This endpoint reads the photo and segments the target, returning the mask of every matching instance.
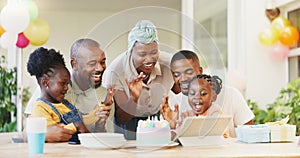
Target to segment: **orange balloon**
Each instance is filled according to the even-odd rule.
[[[259,35],[259,40],[261,44],[268,46],[273,44],[278,41],[279,37],[279,32],[274,29],[270,28],[266,28],[266,29],[262,31]]]
[[[4,32],[6,32],[4,28],[0,25],[0,38]]]
[[[279,17],[275,18],[271,23],[271,26],[272,28],[277,30],[278,31],[284,30],[282,29],[284,28],[291,25],[289,20],[283,17]]]
[[[290,26],[286,27],[280,32],[279,39],[282,44],[288,46],[292,46],[296,44],[298,42],[299,38],[299,34],[298,30],[294,27],[293,26]]]

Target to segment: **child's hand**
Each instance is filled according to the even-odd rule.
[[[56,125],[48,126],[47,128],[46,137],[46,141],[49,142],[64,142],[69,140],[75,132],[71,130],[63,128],[64,125],[60,124]]]
[[[186,111],[181,113],[181,120],[183,120],[187,117],[194,116],[196,116],[196,113],[192,110],[188,110]]]
[[[175,108],[174,111],[171,109],[168,103],[168,97],[166,94],[163,98],[163,99],[160,111],[164,119],[168,121],[170,124],[171,129],[175,129],[176,127],[177,122],[179,113],[179,112],[178,108],[179,110],[178,104],[175,104]]]

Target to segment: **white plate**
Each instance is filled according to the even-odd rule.
[[[177,146],[180,144],[177,142],[171,141],[169,144],[160,146],[158,145],[154,145],[142,146],[138,146],[136,143],[136,141],[128,141],[128,142],[124,147],[124,148],[129,147],[135,147],[143,149],[145,148],[146,149],[150,149],[148,148],[152,149],[157,148],[172,147]]]
[[[97,138],[110,140],[113,139],[123,139],[124,137],[124,135],[119,133],[81,133],[80,132],[79,137],[84,138]]]
[[[123,134],[113,133],[83,133],[78,135],[81,145],[87,148],[98,149],[115,149],[123,147],[127,142],[124,138]]]
[[[97,142],[97,143],[86,142],[82,142],[81,145],[87,148],[94,149],[118,149],[126,145],[127,143],[127,141],[120,141],[116,142],[112,142],[104,143],[106,142],[101,143]]]

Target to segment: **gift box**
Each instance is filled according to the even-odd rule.
[[[270,142],[270,127],[266,125],[239,125],[236,129],[237,139],[242,142],[251,143],[255,143]]]
[[[271,142],[282,142],[295,141],[296,131],[296,125],[284,124],[282,125],[271,125],[269,126],[271,131]]]

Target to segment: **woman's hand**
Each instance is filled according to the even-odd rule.
[[[131,93],[133,101],[137,103],[137,102],[142,90],[142,81],[144,77],[144,75],[142,71],[138,76],[133,79],[134,80],[128,81],[126,78],[126,82]]]
[[[175,104],[175,108],[173,111],[170,107],[168,103],[168,96],[164,96],[163,98],[161,107],[160,111],[164,119],[168,121],[170,124],[170,128],[175,130],[176,126],[178,120],[179,112],[178,108],[179,110],[178,104]]]

